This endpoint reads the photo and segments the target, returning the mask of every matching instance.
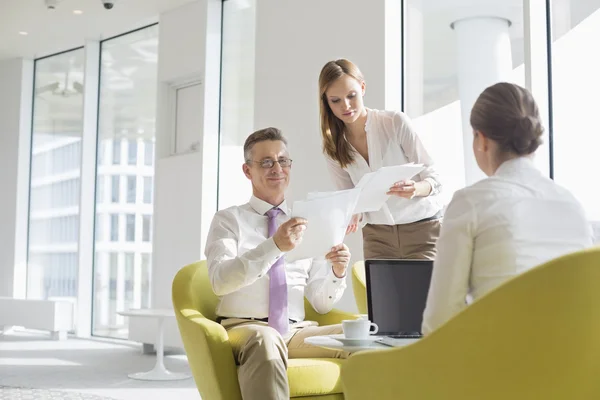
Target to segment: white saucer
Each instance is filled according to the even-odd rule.
[[[342,334],[335,334],[330,336],[331,338],[336,340],[340,342],[346,346],[362,346],[369,345],[378,341],[380,337],[372,335],[362,338],[347,338]]]

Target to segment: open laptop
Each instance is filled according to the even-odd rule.
[[[427,260],[373,260],[365,260],[366,283],[369,320],[377,324],[379,329],[376,335],[381,337],[378,342],[392,346],[406,344],[406,340],[397,340],[410,338],[417,339],[422,337],[421,326],[432,274],[433,261]]]

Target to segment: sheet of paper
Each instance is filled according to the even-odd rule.
[[[318,197],[307,200],[295,201],[292,208],[292,217],[301,217],[307,219],[307,228],[303,235],[303,239],[299,246],[286,254],[286,260],[292,261],[309,258],[323,258],[330,250],[334,246],[343,242],[347,226],[351,218],[360,194],[360,189],[356,188],[334,192],[323,192]]]
[[[422,164],[410,164],[382,167],[376,171],[366,174],[361,179],[356,186],[362,190],[354,213],[369,212],[380,210],[390,196],[386,194],[393,184],[398,181],[410,179],[425,169]]]

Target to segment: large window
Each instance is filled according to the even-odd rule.
[[[97,221],[106,221],[109,234],[96,237],[95,288],[93,310],[93,335],[127,338],[127,320],[117,313],[130,308],[149,307],[152,242],[151,244],[152,187],[154,172],[155,106],[157,79],[158,26],[154,25],[101,43],[100,89],[97,182],[105,182],[105,190],[111,194],[98,198],[96,206]]]
[[[423,141],[435,160],[444,182],[443,198],[447,203],[455,191],[483,177],[475,164],[470,147],[472,132],[468,119],[471,107],[479,93],[488,86],[502,80],[525,85],[524,53],[523,6],[504,7],[504,0],[485,2],[478,11],[481,17],[472,17],[467,10],[460,8],[460,1],[452,0],[445,2],[430,0],[405,0],[404,17],[404,44],[404,110],[413,122]],[[504,17],[498,19],[499,12]]]
[[[35,61],[35,83],[32,140],[30,193],[28,262],[27,279],[27,297],[33,299],[65,299],[77,303],[79,216],[83,114],[83,75],[84,49],[78,49]]]
[[[241,170],[243,162],[243,145],[246,138],[253,131],[254,123],[254,91],[255,39],[256,7],[255,0],[228,0],[223,3],[223,16],[221,98],[220,143],[218,208],[222,209],[234,205],[245,203],[251,196],[251,186]]]
[[[597,44],[600,39],[600,0],[575,1],[561,0],[553,0],[552,5],[552,86],[554,147],[554,176],[556,181],[570,190],[582,203],[590,219],[600,222],[600,192],[597,188],[600,159],[597,154],[600,143],[597,118],[600,88],[600,58]]]

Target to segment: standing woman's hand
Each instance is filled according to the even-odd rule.
[[[354,214],[347,228],[346,232],[346,236],[347,234],[356,232],[358,229],[358,225],[362,220],[362,214]]]
[[[392,185],[387,193],[388,195],[392,195],[408,199],[415,197],[416,192],[415,181],[411,180],[406,180],[397,182]]]
[[[426,180],[416,182],[413,180],[405,180],[394,183],[386,194],[409,199],[416,197],[424,197],[430,195],[432,188],[431,184]]]

